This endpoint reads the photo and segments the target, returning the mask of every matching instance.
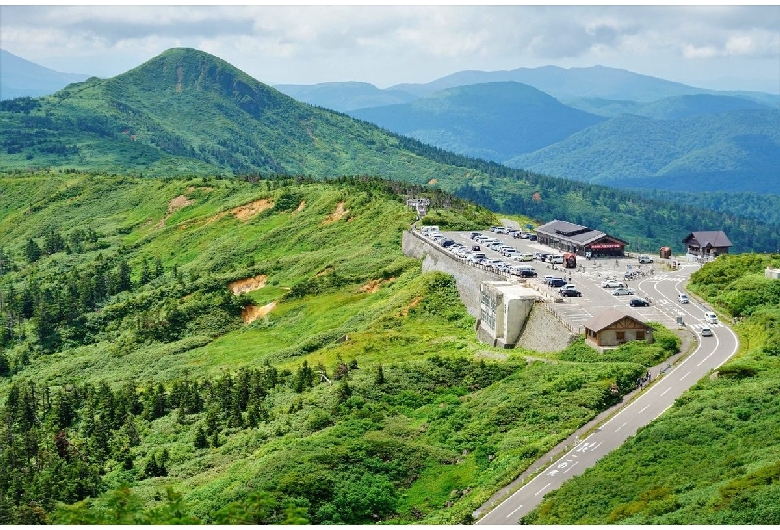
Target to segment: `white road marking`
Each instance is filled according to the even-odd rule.
[[[617,428],[615,432],[617,432],[624,427],[627,423],[628,422],[624,422],[621,426]]]
[[[680,378],[681,381],[687,377],[691,373],[690,371],[688,372]]]
[[[509,518],[515,513],[523,507],[523,505],[521,505],[519,506],[505,517],[508,519]]]
[[[536,496],[537,496],[550,486],[551,486],[551,483],[549,483],[546,485],[541,489],[534,494]]]
[[[661,397],[671,390],[671,388],[669,388],[663,392],[659,397]]]
[[[572,466],[567,469],[563,472],[565,474],[569,472],[575,466],[580,462],[576,462],[572,464]]]
[[[648,407],[649,409],[649,405],[646,406],[642,409],[639,411],[639,414],[643,413]]]

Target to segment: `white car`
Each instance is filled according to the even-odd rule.
[[[684,304],[689,303],[689,299],[686,293],[681,293],[679,294],[678,295],[678,300],[679,302]]]
[[[623,283],[613,279],[609,279],[602,282],[602,287],[605,288],[619,288],[624,287]]]
[[[533,255],[529,253],[520,254],[520,255],[514,258],[518,260],[519,261],[528,262],[533,261]]]
[[[713,334],[712,330],[708,327],[707,328],[706,326],[701,328],[701,335],[704,336],[712,336]]]
[[[616,296],[625,295],[632,295],[634,294],[634,290],[629,288],[621,287],[622,288],[613,289],[612,294]]]
[[[705,321],[709,324],[716,324],[717,322],[717,315],[713,312],[705,312],[704,315]]]

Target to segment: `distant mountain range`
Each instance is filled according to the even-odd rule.
[[[279,91],[297,100],[318,106],[343,112],[358,109],[412,102],[419,97],[400,90],[380,89],[370,83],[358,82],[338,82],[334,83],[324,83],[313,85],[297,85],[285,84],[273,86]]]
[[[577,132],[607,119],[562,104],[551,96],[530,86],[511,81],[461,86],[444,90],[410,103],[356,110],[347,113],[351,116],[374,123],[389,130],[447,150],[473,157],[502,162],[525,153],[529,153],[558,142]]]
[[[121,75],[108,79],[93,78],[72,84],[50,96],[34,99],[22,98],[0,102],[0,171],[44,168],[132,174],[148,176],[264,174],[270,173],[325,178],[355,175],[369,175],[440,188],[498,212],[519,213],[538,219],[561,218],[607,231],[631,241],[632,248],[655,248],[680,241],[689,231],[712,227],[725,230],[744,249],[776,248],[777,227],[691,206],[679,208],[666,201],[646,199],[636,194],[517,169],[458,154],[386,130],[344,114],[298,102],[214,56],[193,49],[172,49]],[[554,144],[521,156],[530,156],[596,129],[611,132],[615,124],[650,123],[662,120],[633,116],[608,119],[565,106],[535,88],[517,83],[492,83],[479,86],[458,88],[414,103],[424,119],[436,115],[436,105],[446,108],[458,103],[462,116],[455,120],[442,118],[444,125],[463,123],[486,137],[490,121],[509,126],[518,121],[527,123],[507,136],[524,139],[532,149],[536,136]],[[773,136],[765,132],[740,139],[742,147],[750,145],[754,152],[772,147]],[[522,116],[499,119],[506,101],[522,106]],[[743,110],[741,126],[751,132],[751,113],[774,112],[763,110]],[[482,112],[493,118],[475,119],[473,99],[478,94]],[[705,114],[681,120],[701,120],[701,126],[716,130]],[[766,177],[769,171],[754,163],[752,179]],[[691,121],[689,139],[676,136],[674,142],[692,142],[696,121]],[[642,160],[641,145],[636,146],[641,161],[650,164],[656,155],[650,150],[647,160]],[[719,156],[738,160],[740,153],[723,151]],[[545,113],[559,116],[544,123]]]
[[[24,96],[37,97],[51,94],[63,88],[70,83],[83,81],[89,78],[88,75],[58,72],[31,62],[4,50],[0,49],[0,100],[11,99]]]

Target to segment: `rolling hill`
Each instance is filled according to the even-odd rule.
[[[563,105],[554,98],[530,86],[512,82],[498,82],[463,86],[442,91],[406,104],[369,108],[348,112],[351,116],[374,123],[389,130],[453,152],[468,156],[501,162],[522,154],[537,150],[562,140],[574,133],[602,121],[600,117]]]
[[[650,76],[635,73],[626,70],[600,66],[567,69],[555,66],[545,66],[536,68],[521,68],[505,71],[464,71],[455,73],[425,84],[398,84],[389,88],[406,91],[421,97],[452,87],[489,82],[512,81],[530,85],[564,102],[584,98],[594,98],[648,102],[674,96],[702,94],[743,96],[777,108],[780,104],[780,95],[748,91],[724,92],[698,88]]]
[[[21,97],[37,97],[51,94],[63,88],[68,84],[86,80],[89,76],[81,74],[65,73],[54,71],[24,59],[4,50],[0,49],[0,100],[11,99]]]
[[[744,97],[699,94],[695,95],[673,96],[646,103],[600,99],[599,98],[572,100],[566,103],[573,107],[598,115],[608,117],[615,117],[625,114],[631,114],[658,119],[676,119],[705,114],[713,114],[737,110],[752,110],[757,109],[768,110],[772,107]]]
[[[553,175],[565,175],[569,178],[612,186],[689,191],[728,191],[780,193],[780,181],[776,178],[780,160],[780,110],[734,110],[728,112],[697,115],[671,120],[662,120],[630,115],[623,115],[574,134],[557,144],[507,161],[507,165]]]
[[[311,85],[294,85],[288,84],[274,85],[275,89],[299,101],[341,112],[346,112],[361,108],[382,106],[407,103],[417,99],[417,96],[398,90],[382,90],[371,84],[359,82],[334,82]]]

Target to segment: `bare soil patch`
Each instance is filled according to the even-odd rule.
[[[263,306],[250,305],[243,308],[242,313],[242,320],[247,324],[252,322],[267,315],[275,306],[277,302],[272,302]]]
[[[437,183],[437,179],[433,178],[434,179],[429,180],[428,185],[435,185]]]
[[[372,294],[377,292],[383,284],[390,283],[397,278],[390,278],[386,280],[376,279],[370,281],[366,284],[361,287],[358,292],[364,293],[368,293]]]
[[[343,218],[349,211],[344,209],[344,202],[339,202],[334,212],[326,218],[323,224],[325,224],[337,221]]]
[[[259,289],[264,287],[267,279],[267,275],[258,275],[258,276],[235,281],[228,284],[228,287],[231,291],[236,296]]]
[[[266,199],[261,199],[233,209],[231,212],[235,217],[241,221],[246,221],[265,210],[273,207],[274,203]]]
[[[296,213],[299,212],[300,212],[305,208],[306,202],[304,199],[299,205],[295,211]]]
[[[420,296],[412,300],[405,308],[401,310],[401,313],[400,313],[402,317],[406,317],[411,309],[412,309],[418,305],[419,303],[423,298],[424,297]]]
[[[195,201],[186,197],[186,196],[182,194],[168,202],[168,209],[166,214],[155,226],[158,228],[162,228],[165,224],[166,220],[175,212],[184,207],[189,206],[195,203]]]

